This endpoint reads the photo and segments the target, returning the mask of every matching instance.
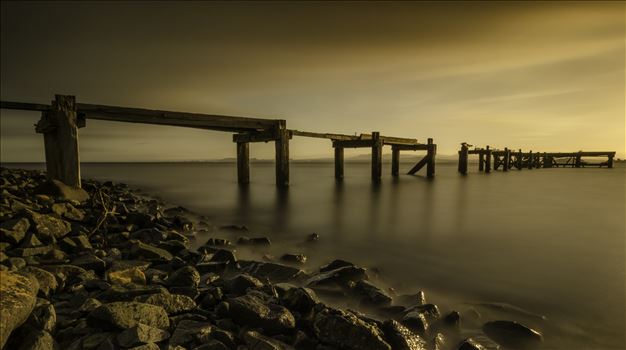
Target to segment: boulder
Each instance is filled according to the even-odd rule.
[[[319,271],[322,272],[326,272],[338,269],[343,267],[350,266],[356,266],[352,263],[344,260],[338,259],[336,259],[329,263],[321,267],[320,267]]]
[[[155,261],[170,261],[173,259],[173,255],[166,250],[144,243],[138,241],[134,241],[131,247],[130,252],[133,257],[139,259],[143,259]]]
[[[194,267],[190,266],[185,266],[171,273],[167,278],[166,282],[169,287],[190,287],[197,288],[200,282],[200,275],[198,271]]]
[[[483,332],[490,338],[504,347],[519,349],[535,349],[540,347],[543,342],[543,337],[541,333],[533,329],[514,321],[498,320],[485,323],[482,328]]]
[[[389,306],[392,301],[392,297],[386,292],[372,283],[366,280],[358,281],[352,290],[353,295],[363,304],[367,306]]]
[[[27,321],[28,325],[36,329],[43,330],[53,334],[56,326],[57,318],[56,311],[54,305],[50,304],[46,301],[45,302],[35,307]]]
[[[458,350],[485,350],[487,349],[478,342],[471,338],[467,338],[460,343],[458,347]]]
[[[241,260],[239,262],[241,266],[241,270],[257,278],[265,280],[266,279],[273,283],[288,282],[302,278],[306,275],[304,271],[298,268],[281,264],[268,262],[246,261]]]
[[[12,245],[17,245],[23,240],[30,225],[28,219],[24,218],[16,218],[9,220],[5,221],[0,224],[0,241],[8,243]]]
[[[327,308],[316,314],[314,320],[313,326],[315,334],[320,341],[326,344],[343,349],[350,350],[392,350],[391,346],[383,338],[383,333],[376,325],[368,323],[351,313]]]
[[[271,245],[271,240],[267,237],[255,237],[251,238],[244,236],[238,238],[237,244],[242,245],[251,245],[260,246],[258,245],[264,246]]]
[[[0,348],[3,348],[12,331],[27,320],[36,303],[36,295],[39,289],[38,281],[32,277],[26,277],[15,273],[4,271],[0,271]]]
[[[161,307],[170,315],[178,314],[196,309],[196,304],[194,300],[186,295],[176,294],[172,294],[168,292],[158,293],[136,297],[136,300],[142,302]]]
[[[31,275],[38,280],[39,288],[39,295],[43,297],[48,297],[57,290],[58,286],[58,282],[54,275],[48,271],[42,269],[34,266],[28,266],[21,269],[19,273]]]
[[[71,226],[68,222],[50,215],[37,213],[29,210],[27,214],[39,239],[48,243],[49,243],[62,238],[71,231]]]
[[[285,292],[280,299],[282,305],[293,311],[297,311],[301,313],[309,312],[312,308],[320,302],[316,294],[312,289],[299,287],[300,288],[291,288],[285,291]]]
[[[51,206],[51,211],[61,217],[71,220],[78,221],[83,221],[85,217],[85,213],[82,210],[78,209],[69,203],[56,203]]]
[[[125,285],[131,283],[135,284],[139,284],[146,285],[146,277],[143,271],[138,267],[134,266],[129,268],[121,269],[113,271],[109,270],[107,273],[107,279],[110,283],[120,285]]]
[[[388,320],[383,323],[382,328],[384,332],[386,341],[387,340],[394,350],[427,350],[427,342],[418,335],[412,332],[401,324],[394,320]]]
[[[279,341],[272,338],[267,337],[255,331],[249,331],[243,334],[243,338],[244,342],[249,350],[290,350],[294,349],[294,348],[284,343]]]
[[[289,310],[282,306],[272,303],[268,303],[256,296],[250,294],[242,296],[228,299],[230,317],[237,323],[241,325],[247,325],[253,327],[261,327],[266,331],[272,333],[279,333],[295,328],[295,319]]]
[[[161,307],[145,303],[135,302],[112,302],[101,306],[97,308],[88,315],[88,321],[92,324],[98,327],[108,329],[128,329],[142,323],[149,326],[167,330],[169,326],[169,319],[165,310]]]
[[[128,348],[149,343],[157,343],[170,337],[170,335],[167,331],[140,323],[135,326],[127,329],[117,335],[116,339],[118,344],[123,347]]]
[[[186,348],[190,348],[202,339],[204,339],[211,333],[213,326],[209,323],[185,319],[180,321],[177,325],[169,341],[170,347],[179,346],[183,346]]]
[[[412,311],[407,313],[402,317],[401,322],[402,324],[412,331],[423,336],[426,335],[429,328],[429,324],[426,318],[422,313],[416,311]]]
[[[141,229],[137,231],[130,233],[130,239],[136,239],[142,242],[150,244],[156,244],[167,239],[167,233],[156,228],[144,228],[146,229]]]
[[[53,179],[46,182],[34,190],[38,194],[46,195],[58,198],[58,199],[72,201],[83,202],[89,199],[89,195],[84,189],[67,185],[62,182],[58,180]]]
[[[231,278],[224,281],[226,292],[238,295],[244,295],[249,288],[256,289],[263,287],[263,283],[256,278],[253,277],[246,273],[242,273],[244,274],[239,274]]]
[[[368,277],[365,269],[354,266],[345,266],[332,270],[321,272],[313,276],[306,281],[306,285],[311,288],[320,287],[327,287],[338,286],[344,288],[349,288],[352,284],[362,280],[367,280]]]
[[[285,262],[299,265],[303,265],[305,264],[307,260],[307,256],[302,254],[284,254],[280,259]]]
[[[105,270],[106,266],[106,262],[95,255],[90,253],[78,256],[73,259],[71,263],[76,266],[78,266],[86,270],[92,270],[98,274],[102,274]]]

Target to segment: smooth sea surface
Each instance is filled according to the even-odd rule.
[[[169,203],[181,205],[207,217],[216,227],[229,224],[246,225],[250,231],[249,236],[268,235],[274,243],[268,252],[277,256],[287,252],[308,254],[310,260],[305,267],[311,270],[335,258],[342,258],[377,271],[380,282],[402,293],[424,290],[429,301],[438,303],[444,312],[453,309],[463,311],[473,306],[483,313],[483,320],[499,318],[517,319],[543,330],[547,349],[624,349],[625,334],[626,168],[620,163],[613,169],[604,168],[515,170],[508,172],[478,173],[474,164],[468,177],[457,174],[455,164],[438,164],[436,178],[431,181],[422,176],[401,176],[395,180],[389,175],[391,164],[384,164],[384,176],[380,185],[371,185],[369,163],[346,163],[344,182],[336,183],[331,163],[291,163],[291,186],[286,190],[279,190],[274,184],[273,164],[252,164],[250,186],[237,186],[235,165],[230,163],[154,163],[82,164],[82,177],[123,182],[159,197]],[[304,244],[305,236],[314,232],[321,236],[317,244]],[[412,164],[403,164],[401,170],[407,171]],[[542,320],[531,314],[546,316]]]

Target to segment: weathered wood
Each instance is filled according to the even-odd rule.
[[[391,171],[391,175],[395,177],[399,176],[399,170],[400,154],[400,150],[396,146],[392,146],[392,152]]]
[[[275,130],[269,130],[267,131],[252,132],[238,133],[233,135],[233,142],[241,143],[258,142],[267,142],[276,140],[277,136]]]
[[[335,140],[337,141],[333,141],[333,147],[350,148],[369,148],[374,146],[374,140],[350,140],[346,141],[340,140]]]
[[[491,171],[491,153],[490,146],[486,146],[485,161],[485,171],[486,173],[490,173]]]
[[[521,149],[519,149],[517,154],[516,161],[516,166],[518,170],[522,170],[523,164],[523,154]]]
[[[426,166],[429,160],[429,155],[427,154],[412,168],[406,173],[409,175],[413,175],[423,168],[425,166]]]
[[[245,184],[249,183],[250,178],[249,161],[249,142],[237,142],[237,165],[238,183]]]
[[[533,155],[532,151],[529,151],[528,155],[527,164],[527,168],[529,169],[533,169],[534,165]]]
[[[509,170],[510,158],[510,150],[507,149],[509,148],[505,148],[504,154],[503,165],[503,171],[505,171],[505,172]]]
[[[484,159],[485,154],[481,152],[482,153],[479,153],[479,171],[482,172],[484,171]]]
[[[394,144],[391,146],[401,151],[404,150],[408,150],[412,151],[425,150],[427,151],[429,147],[428,144],[418,144],[410,145],[398,144]]]
[[[70,186],[80,187],[81,185],[78,140],[76,104],[74,96],[56,95],[54,100],[51,104],[51,109],[42,113],[42,119],[37,123],[36,132],[44,134],[44,140],[46,160],[47,176],[52,179],[56,179]]]
[[[277,139],[275,141],[276,165],[276,184],[279,186],[288,186],[289,182],[289,132],[286,128],[286,122],[283,120],[281,120],[276,131],[277,135]]]
[[[290,133],[295,136],[299,136],[317,138],[321,138],[330,139],[334,141],[344,141],[367,140],[372,140],[372,134],[349,135],[345,134],[323,133],[310,132],[295,130],[290,130]],[[414,145],[418,143],[416,139],[393,137],[389,136],[384,136],[380,135],[379,137],[383,142],[383,144],[390,145]]]
[[[342,180],[344,176],[344,149],[340,147],[338,147],[334,148],[335,171],[335,179],[340,180]]]
[[[17,102],[7,101],[0,101],[0,108],[5,109],[21,110],[34,111],[47,111],[51,109],[50,105],[30,103]]]
[[[379,132],[372,132],[372,155],[371,174],[372,180],[376,182],[381,180],[382,172],[382,149],[383,145]]]
[[[468,174],[467,173],[468,161],[468,148],[466,144],[462,144],[461,149],[458,153],[459,154],[458,165],[458,172],[464,175]]]
[[[434,178],[435,174],[435,164],[436,150],[437,146],[433,143],[433,139],[432,138],[428,138],[428,144],[429,148],[427,152],[427,177],[430,178]]]
[[[614,154],[616,153],[613,153],[608,155],[607,166],[609,168],[613,168],[614,162]]]

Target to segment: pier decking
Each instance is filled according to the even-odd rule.
[[[46,166],[48,176],[73,186],[80,186],[80,169],[78,143],[78,128],[85,127],[88,119],[185,127],[234,133],[232,141],[236,143],[237,155],[237,174],[239,183],[246,183],[250,182],[249,161],[249,143],[254,142],[275,142],[276,185],[287,186],[289,182],[289,140],[295,136],[331,139],[335,157],[335,177],[339,180],[343,179],[344,160],[343,153],[344,148],[372,148],[372,181],[380,181],[382,174],[382,148],[388,144],[392,149],[392,176],[399,176],[399,151],[426,151],[425,157],[407,173],[414,174],[426,165],[428,178],[435,176],[435,165],[436,145],[430,137],[427,144],[421,144],[416,139],[382,136],[378,131],[370,134],[350,135],[310,132],[287,129],[286,119],[267,119],[157,110],[78,103],[74,96],[56,95],[50,105],[33,103],[1,101],[1,108],[42,112],[42,116],[35,128],[36,132],[44,135]]]
[[[567,152],[534,152],[532,151],[524,152],[520,149],[516,152],[505,147],[504,150],[492,149],[488,145],[484,148],[477,148],[470,150],[468,145],[463,143],[459,152],[458,172],[465,175],[468,171],[468,161],[469,155],[479,155],[478,168],[479,171],[489,173],[492,169],[492,158],[493,160],[493,170],[497,170],[501,168],[504,172],[514,169],[520,170],[525,169],[569,167],[573,168],[596,167],[602,167],[613,168],[614,159],[616,152],[612,151],[589,151]],[[607,161],[592,163],[582,158],[591,158],[606,157]]]

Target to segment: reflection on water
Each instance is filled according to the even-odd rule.
[[[548,317],[549,325],[544,327],[549,345],[559,348],[624,348],[625,279],[625,168],[608,169],[545,169],[486,174],[473,173],[465,177],[457,175],[454,165],[438,165],[437,178],[432,181],[420,176],[404,176],[394,179],[387,175],[376,186],[370,182],[369,165],[347,163],[345,181],[335,182],[332,164],[291,164],[291,185],[287,190],[274,187],[274,170],[271,164],[252,164],[251,185],[241,186],[236,185],[236,171],[233,164],[83,164],[83,176],[125,182],[160,195],[168,202],[183,205],[208,217],[217,224],[241,224],[251,228],[252,234],[269,235],[275,243],[271,253],[278,255],[288,250],[308,254],[310,269],[333,258],[348,259],[367,267],[378,267],[384,282],[404,293],[424,289],[433,301],[444,300],[450,304],[479,300],[509,303]],[[302,241],[312,232],[320,234],[320,241],[314,245],[303,245]]]

